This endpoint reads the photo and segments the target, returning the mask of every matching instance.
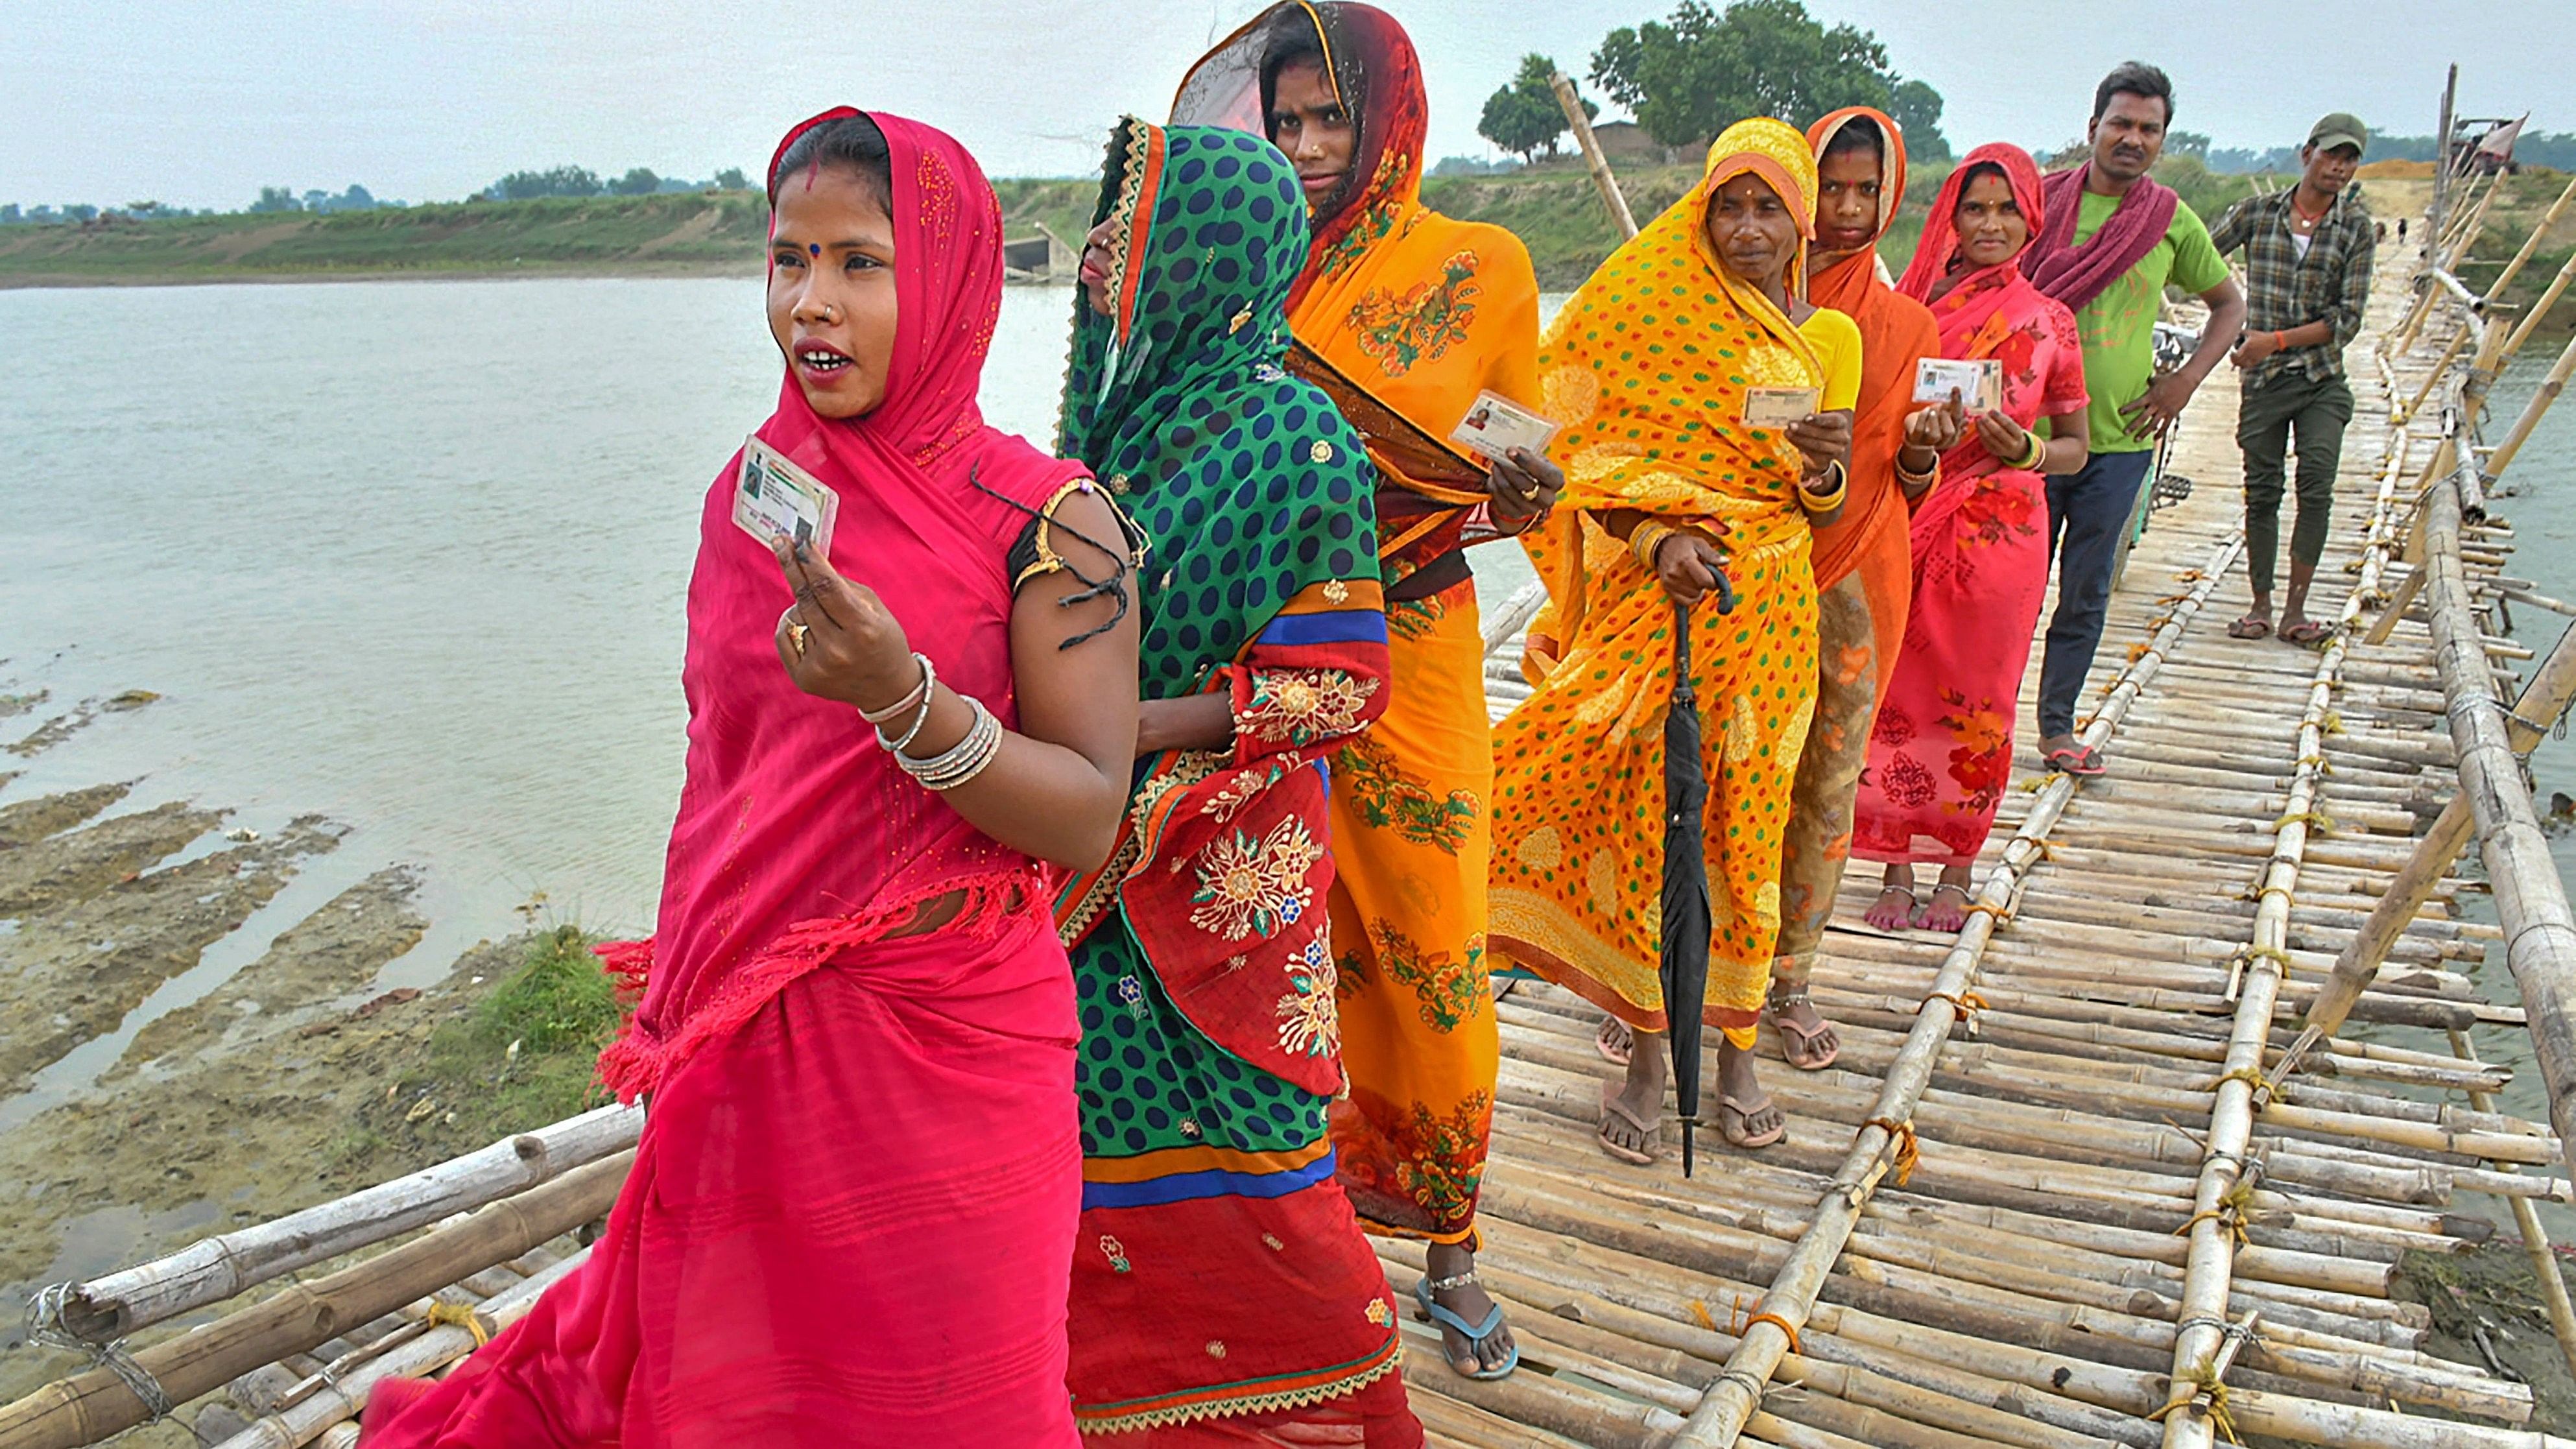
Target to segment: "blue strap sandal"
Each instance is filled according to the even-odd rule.
[[[1439,1325],[1455,1331],[1468,1339],[1471,1352],[1481,1364],[1482,1344],[1502,1328],[1504,1315],[1501,1305],[1497,1302],[1480,1325],[1470,1325],[1462,1315],[1439,1304],[1432,1296],[1435,1286],[1427,1276],[1418,1279],[1414,1292],[1417,1301],[1428,1318]],[[1508,1358],[1498,1366],[1462,1375],[1473,1380],[1492,1381],[1507,1377],[1517,1369],[1522,1354],[1516,1341],[1510,1349]],[[1437,1288],[1450,1289],[1475,1283],[1473,1272],[1438,1281]],[[1454,1359],[1450,1366],[1456,1371]]]

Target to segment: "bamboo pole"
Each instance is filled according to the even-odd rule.
[[[498,1333],[525,1317],[545,1291],[578,1270],[591,1253],[586,1247],[474,1307],[480,1326],[436,1325],[346,1372],[337,1372],[307,1396],[222,1441],[214,1449],[301,1449],[333,1426],[357,1416],[376,1382],[391,1378],[422,1377],[468,1356],[482,1339]]]
[[[1620,232],[1623,241],[1637,236],[1638,228],[1593,130],[1572,79],[1560,71],[1551,77],[1552,88],[1587,163],[1591,178]]]
[[[2571,338],[2504,439],[2487,457],[2484,467],[2487,478],[2499,478],[2527,441],[2540,420],[2563,392],[2571,376],[2576,374],[2576,338]]]
[[[300,1284],[178,1337],[134,1351],[132,1357],[174,1403],[184,1403],[260,1366],[308,1350],[481,1269],[509,1261],[607,1211],[617,1195],[633,1159],[632,1150],[579,1167],[526,1193],[485,1206],[470,1217],[312,1282]],[[72,1449],[133,1427],[149,1418],[145,1404],[104,1365],[49,1385],[0,1409],[0,1449]]]
[[[1894,1135],[1882,1122],[1910,1122],[1942,1045],[1946,1043],[1998,919],[2009,909],[2025,875],[2042,857],[2047,832],[2080,787],[2078,777],[2061,774],[2053,777],[1987,877],[1977,905],[1943,961],[1935,994],[1927,995],[1904,1049],[1888,1073],[1870,1122],[1862,1127],[1816,1211],[1815,1218],[1763,1296],[1761,1311],[1793,1326],[1806,1322],[1836,1258],[1842,1253],[1871,1194],[1893,1163]],[[1680,1434],[1674,1449],[1720,1449],[1734,1443],[1750,1415],[1761,1407],[1762,1391],[1790,1346],[1780,1322],[1769,1319],[1752,1324]],[[2213,553],[2192,591],[2170,611],[2142,654],[2123,669],[2109,696],[2082,733],[2082,744],[2097,747],[2107,741],[2243,549],[2241,536],[2231,536]]]
[[[2466,793],[2456,791],[2416,850],[2382,896],[2358,936],[2338,955],[2330,981],[2309,1004],[2300,1037],[2274,1075],[2287,1078],[2313,1043],[2339,1030],[2353,1003],[2378,973],[2389,947],[2420,911],[2469,841],[2476,824]],[[2514,750],[2527,755],[2576,698],[2576,627],[2564,632],[2513,707],[2509,733]]]
[[[2576,1127],[2576,926],[2521,774],[2503,711],[2492,694],[2471,614],[2472,598],[2455,549],[2460,522],[2458,500],[2452,490],[2436,487],[2427,498],[2429,554],[2425,567],[2435,649],[2451,702],[2450,731],[2458,749],[2461,790],[2475,815],[2482,856],[2507,938],[2506,958],[2524,1005],[2551,1119],[2563,1137]]]
[[[2570,256],[2513,330],[2494,365],[2499,367],[2513,358],[2576,278],[2576,252],[2571,252]]]
[[[2576,1372],[2576,1303],[2572,1303],[2559,1263],[2534,1206],[2522,1198],[2509,1198],[2509,1203],[2540,1290],[2553,1333],[2572,1372]],[[2454,1052],[2465,1061],[2477,1060],[2468,1033],[2455,1030],[2448,1034]],[[2494,1100],[2489,1094],[2473,1090],[2467,1094],[2473,1107],[2488,1111]]]
[[[495,1143],[464,1156],[267,1223],[198,1241],[169,1256],[71,1287],[61,1297],[59,1327],[90,1343],[106,1343],[145,1326],[226,1298],[274,1277],[377,1242],[545,1182],[565,1171],[635,1145],[644,1119],[640,1108],[611,1105]]]

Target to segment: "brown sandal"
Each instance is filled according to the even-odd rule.
[[[1639,1135],[1649,1141],[1656,1140],[1660,1134],[1660,1124],[1641,1120],[1620,1102],[1616,1084],[1607,1084],[1604,1088],[1602,1102],[1603,1115],[1595,1140],[1605,1153],[1620,1161],[1639,1166],[1651,1166],[1660,1160],[1656,1153],[1631,1148],[1611,1140],[1608,1133],[1611,1118],[1615,1116],[1636,1130]]]
[[[1596,1033],[1595,1044],[1596,1052],[1606,1060],[1622,1067],[1628,1066],[1633,1056],[1635,1038],[1633,1030],[1615,1016],[1606,1015]]]
[[[1721,1111],[1719,1122],[1722,1137],[1731,1145],[1740,1149],[1757,1150],[1777,1143],[1785,1137],[1786,1120],[1766,1133],[1756,1136],[1749,1129],[1751,1115],[1765,1107],[1777,1108],[1767,1097],[1763,1102],[1749,1106],[1731,1095],[1720,1095],[1719,1102]]]
[[[1812,1030],[1801,1028],[1781,1011],[1781,1007],[1802,1004],[1812,1005],[1810,994],[1804,989],[1766,1000],[1763,1017],[1783,1036],[1781,1058],[1794,1068],[1803,1071],[1820,1071],[1829,1068],[1838,1060],[1841,1047],[1838,1039],[1832,1049],[1820,1060],[1802,1061],[1790,1054],[1786,1038],[1795,1036],[1802,1048],[1812,1049],[1817,1039],[1835,1031],[1831,1023],[1822,1021]]]

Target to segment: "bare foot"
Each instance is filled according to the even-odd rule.
[[[1724,1139],[1738,1148],[1758,1148],[1778,1141],[1785,1132],[1785,1116],[1759,1083],[1752,1052],[1738,1049],[1721,1036],[1718,1057],[1719,1126]]]
[[[1971,898],[1965,885],[1944,880],[1937,886],[1924,906],[1918,923],[1922,929],[1943,934],[1954,934],[1964,928]]]
[[[1474,1254],[1463,1244],[1428,1244],[1425,1273],[1430,1282],[1433,1301],[1473,1325],[1482,1325],[1497,1306],[1475,1276]],[[1500,1324],[1478,1343],[1449,1325],[1441,1324],[1444,1352],[1455,1372],[1468,1377],[1502,1368],[1511,1361],[1515,1341],[1507,1324]]]
[[[1614,1016],[1605,1015],[1596,1035],[1596,1051],[1606,1060],[1624,1067],[1630,1062],[1635,1039],[1629,1027]]]
[[[1605,1152],[1623,1161],[1643,1166],[1659,1159],[1660,1124],[1668,1071],[1661,1033],[1636,1032],[1624,1080],[1615,1086],[1605,1087],[1598,1139]]]
[[[1876,901],[1864,915],[1864,923],[1876,929],[1892,932],[1907,929],[1912,925],[1918,902],[1910,888],[1892,884],[1885,887]]]
[[[1800,988],[1791,992],[1774,994],[1766,1004],[1766,1012],[1778,1034],[1783,1059],[1799,1070],[1816,1071],[1831,1066],[1838,1057],[1841,1042],[1832,1025],[1819,1015],[1806,989]]]

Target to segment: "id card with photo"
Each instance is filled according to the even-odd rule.
[[[1821,398],[1820,390],[1813,388],[1777,386],[1754,386],[1747,390],[1743,421],[1747,426],[1767,428],[1784,428],[1815,413]]]
[[[1500,460],[1517,447],[1543,456],[1547,445],[1559,430],[1559,425],[1512,401],[1487,390],[1481,392],[1451,436],[1452,441],[1487,459]]]
[[[1946,403],[1954,390],[1959,394],[1964,410],[1970,413],[1993,411],[2001,407],[2001,364],[1997,359],[1959,360],[1926,357],[1919,360],[1913,398],[1916,403],[1933,404]]]
[[[733,522],[765,546],[779,536],[828,550],[837,510],[837,496],[834,491],[755,436],[744,447],[732,508]]]

